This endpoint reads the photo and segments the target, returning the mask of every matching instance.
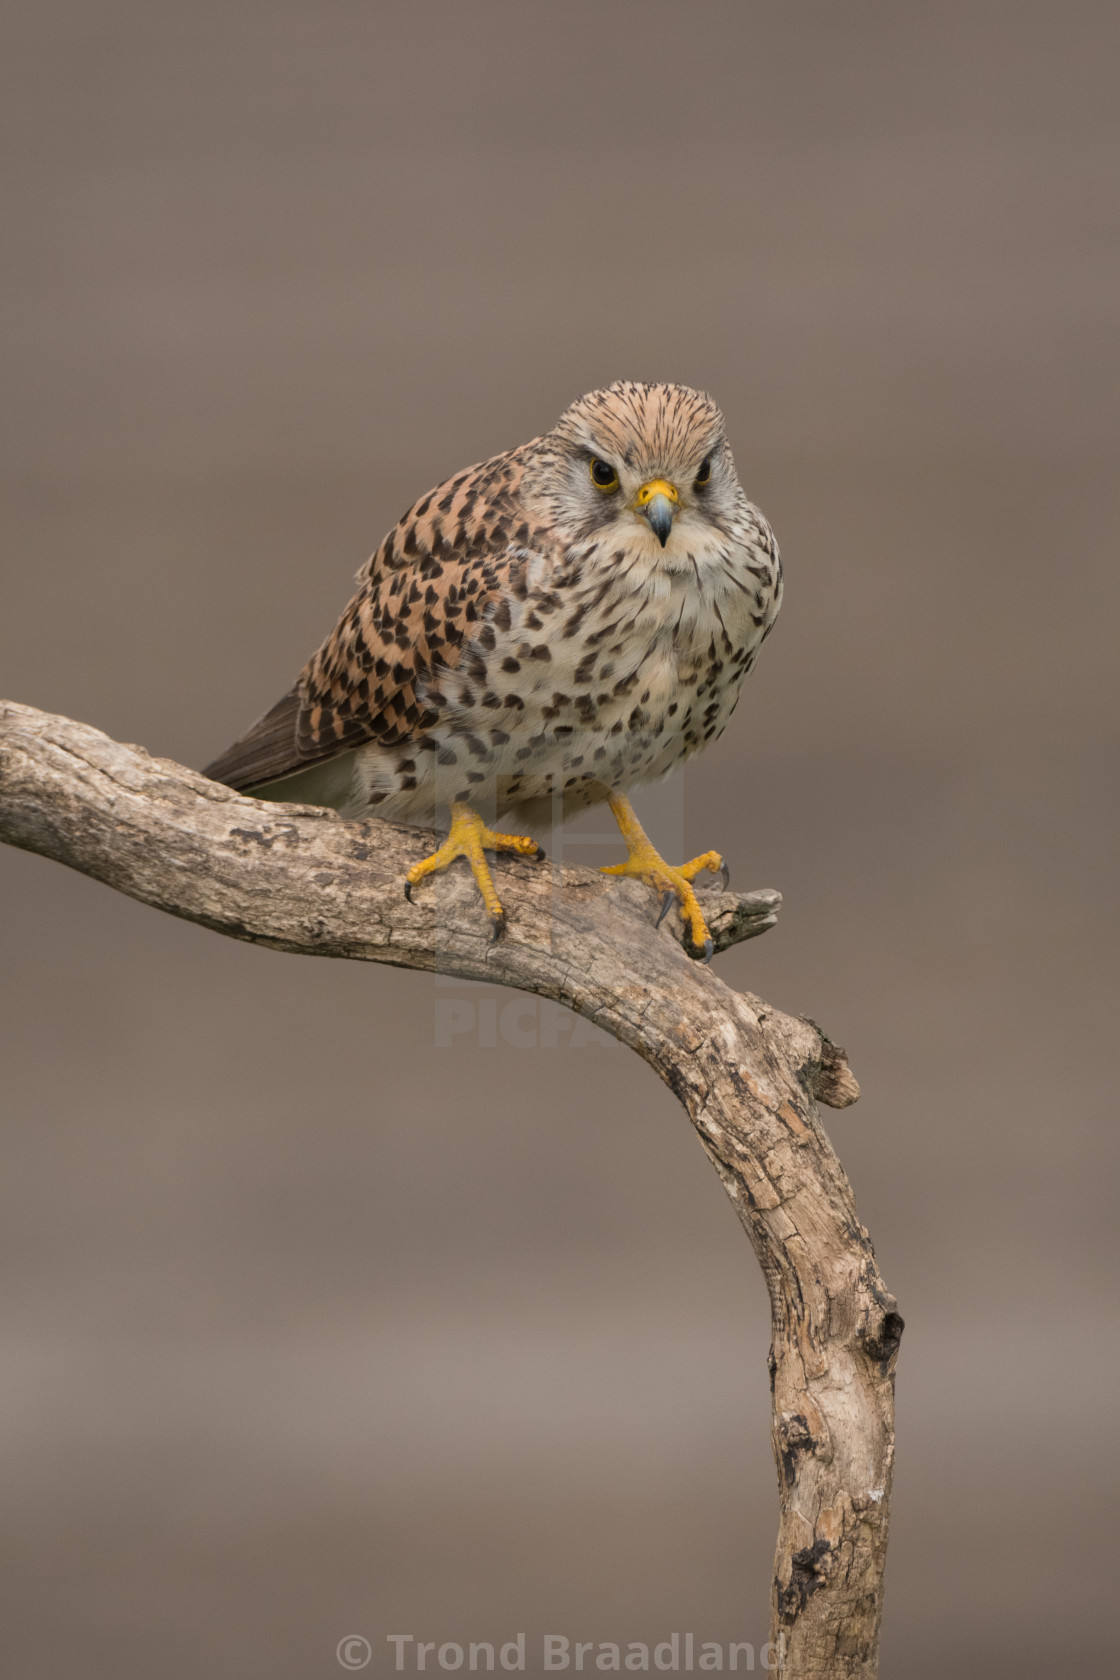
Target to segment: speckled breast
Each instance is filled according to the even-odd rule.
[[[517,809],[531,824],[597,802],[610,791],[656,780],[721,734],[777,611],[780,586],[777,553],[768,527],[759,515],[748,541],[724,544],[713,557],[674,572],[654,565],[639,569],[620,555],[562,557],[526,555],[522,589],[499,602],[455,669],[428,681],[422,698],[440,717],[424,743],[360,749],[355,802],[396,820],[425,821],[457,799],[500,814]]]

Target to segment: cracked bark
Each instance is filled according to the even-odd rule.
[[[684,1105],[748,1235],[767,1282],[772,1306],[772,1439],[778,1470],[780,1518],[770,1612],[770,1635],[784,1680],[875,1675],[893,1457],[893,1385],[902,1321],[881,1277],[845,1175],[818,1119],[816,1101],[844,1108],[860,1094],[844,1055],[811,1021],[787,1016],[750,994],[737,993],[682,952],[672,916],[655,932],[650,894],[639,884],[582,869],[502,859],[496,867],[509,928],[494,945],[467,870],[453,870],[405,901],[401,885],[406,869],[432,848],[430,834],[378,821],[346,822],[330,810],[257,802],[81,724],[10,702],[0,702],[0,840],[57,860],[146,903],[230,936],[296,953],[376,961],[492,981],[557,1000],[610,1032],[648,1061]],[[710,891],[703,900],[717,952],[773,926],[780,903],[778,893]]]

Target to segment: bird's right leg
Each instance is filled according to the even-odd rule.
[[[482,897],[496,939],[504,927],[505,916],[484,854],[485,850],[510,852],[543,860],[544,852],[532,838],[496,833],[486,826],[478,815],[466,804],[453,801],[451,827],[446,841],[432,854],[413,865],[406,876],[405,895],[412,902],[412,888],[428,875],[444,870],[457,858],[466,857]]]

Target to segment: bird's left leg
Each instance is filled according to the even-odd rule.
[[[444,870],[458,857],[466,858],[482,897],[496,939],[504,927],[505,914],[498,897],[484,851],[508,851],[538,859],[544,859],[544,851],[530,838],[496,833],[484,824],[481,817],[466,804],[454,801],[451,806],[452,820],[448,838],[438,850],[411,867],[406,876],[405,895],[411,901],[412,887],[429,874]]]
[[[603,867],[601,872],[623,876],[636,876],[660,891],[668,907],[670,894],[677,899],[682,920],[687,924],[692,953],[706,962],[712,956],[713,944],[691,883],[704,870],[722,874],[726,885],[727,871],[721,855],[712,850],[678,867],[671,866],[661,857],[645,832],[628,798],[623,794],[613,794],[608,802],[627,845],[629,856],[625,863]]]

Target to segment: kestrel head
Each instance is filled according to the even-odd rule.
[[[617,540],[630,549],[636,541],[662,551],[670,566],[717,534],[724,537],[743,498],[719,409],[707,395],[676,384],[621,381],[579,398],[537,444],[525,487],[546,502],[552,523],[570,541]]]

